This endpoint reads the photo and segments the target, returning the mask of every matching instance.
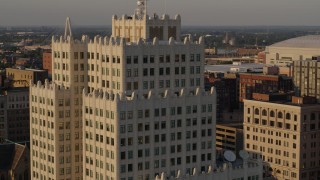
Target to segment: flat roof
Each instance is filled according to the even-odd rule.
[[[230,71],[231,68],[235,68],[255,70],[261,70],[262,73],[262,70],[265,65],[266,64],[250,63],[243,63],[245,64],[237,65],[230,64],[220,65],[205,65],[205,71],[212,72],[226,72]]]
[[[44,72],[48,70],[38,69],[33,69],[27,68],[23,69],[15,68],[5,68],[8,69],[18,70],[25,71],[29,71],[40,72]]]
[[[5,91],[12,92],[24,92],[29,91],[29,87],[15,87],[11,88],[5,89]]]
[[[251,99],[253,100],[244,99],[244,101],[252,101],[265,103],[269,103],[281,105],[295,106],[298,107],[310,107],[319,106],[320,108],[320,104],[314,103],[316,104],[301,104],[293,103],[290,101],[285,101],[287,100],[281,101],[263,101],[257,100]]]
[[[239,122],[229,121],[231,122],[225,121],[227,122],[217,122],[216,126],[219,126],[217,125],[222,126],[233,127],[234,128],[243,129],[243,122]]]

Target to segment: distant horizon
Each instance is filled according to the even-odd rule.
[[[155,12],[160,15],[165,13],[171,15],[180,14],[182,18],[182,26],[206,26],[210,27],[215,26],[316,26],[320,26],[319,18],[320,14],[319,8],[320,4],[320,0],[270,0],[266,1],[246,0],[225,0],[221,1],[203,0],[194,1],[190,0],[164,0],[160,1],[152,0],[148,0],[148,12],[149,16]],[[65,18],[69,16],[74,25],[87,26],[107,26],[111,24],[111,18],[114,13],[120,16],[124,14],[132,15],[136,6],[136,0],[94,0],[90,1],[84,0],[41,0],[43,1],[31,0],[18,1],[12,0],[2,0],[0,10],[0,26],[58,26],[63,25]]]
[[[276,28],[296,28],[294,27],[303,28],[320,28],[320,25],[210,25],[212,26],[204,25],[181,25],[182,28],[187,27],[191,27],[195,28],[199,27],[200,28],[225,27],[233,27],[237,28],[244,27],[257,27]],[[9,26],[0,25],[0,28],[48,28],[56,27],[60,28],[64,28],[64,24],[61,24],[57,25],[7,25]],[[112,25],[101,25],[95,24],[97,25],[91,24],[93,25],[87,24],[88,25],[84,24],[80,25],[71,25],[73,28],[84,27],[88,28],[93,27],[93,28],[100,27],[112,27]]]

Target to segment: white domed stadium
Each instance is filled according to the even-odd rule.
[[[312,57],[316,56],[320,56],[320,35],[306,35],[308,36],[303,36],[290,39],[276,43],[270,46],[266,47],[266,62],[267,64],[283,66],[289,65],[293,63],[293,61],[298,60],[303,60],[312,59]]]

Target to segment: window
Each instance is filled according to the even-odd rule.
[[[267,116],[267,112],[264,108],[262,111],[262,115],[265,116]]]
[[[131,56],[127,56],[126,61],[127,64],[131,64]]]
[[[170,63],[170,55],[166,55],[166,62],[169,63]]]
[[[138,64],[138,56],[134,56],[133,61],[134,59],[134,64]]]
[[[190,54],[190,61],[193,62],[194,60],[194,54]]]
[[[289,120],[291,119],[291,114],[290,113],[286,113],[286,119]]]
[[[175,57],[175,62],[179,62],[179,54],[176,54]]]
[[[154,56],[152,54],[150,57],[150,63],[154,63]]]
[[[165,56],[161,55],[159,57],[159,63],[164,63],[164,57]]]
[[[131,69],[127,69],[126,73],[127,71],[127,77],[131,77],[132,76]]]
[[[164,73],[164,68],[159,68],[159,75],[163,75]]]
[[[278,118],[283,118],[283,113],[282,112],[278,112]]]
[[[255,110],[255,115],[259,115],[259,109],[257,107]]]
[[[143,71],[143,76],[148,76],[148,68],[144,68]]]
[[[150,76],[154,76],[154,68],[150,68],[149,71],[150,71],[149,75],[150,73]]]
[[[144,64],[148,63],[148,56],[143,56],[143,62]]]
[[[186,56],[187,55],[183,54],[181,56],[181,61],[184,62],[185,62],[186,58]]]
[[[270,111],[270,117],[275,117],[275,115],[274,111]]]

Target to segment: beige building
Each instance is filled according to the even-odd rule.
[[[293,75],[294,87],[297,94],[297,95],[302,96],[309,96],[316,97],[319,103],[320,101],[320,62],[317,60],[309,60],[305,61],[295,61],[293,65]]]
[[[304,98],[293,97],[293,102],[282,103],[278,102],[267,102],[252,100],[244,100],[244,145],[246,150],[250,152],[253,157],[261,157],[264,162],[264,176],[273,176],[280,180],[292,180],[296,179],[307,180],[315,180],[320,176],[319,172],[320,168],[320,161],[318,139],[320,135],[320,130],[317,122],[320,118],[320,105],[316,104],[307,104]]]
[[[183,42],[175,41],[172,37],[163,42],[158,37],[149,42],[148,33],[143,32],[130,40],[130,34],[118,34],[122,37],[101,37],[97,36],[92,40],[85,36],[80,40],[73,40],[69,18],[66,24],[65,36],[52,39],[53,65],[53,82],[42,85],[38,83],[30,88],[31,140],[32,165],[31,170],[33,179],[128,179],[142,176],[146,178],[153,178],[155,174],[164,171],[175,174],[178,168],[184,172],[196,167],[204,170],[215,163],[214,144],[215,108],[215,96],[213,90],[206,95],[199,87],[203,87],[204,38],[195,41],[187,37]],[[179,15],[173,21],[166,15],[162,18],[142,16],[137,12],[132,16],[142,22],[148,19],[147,26],[152,27],[164,24],[164,29],[174,21],[177,28],[175,32],[179,33],[180,23]],[[105,95],[102,99],[97,96],[81,94],[84,88],[90,94],[103,90]],[[191,113],[188,125],[182,122],[187,113]],[[134,19],[127,18],[125,22],[131,27]],[[165,29],[163,37],[171,36],[170,31]],[[131,125],[124,121],[124,117],[132,119]],[[147,162],[146,157],[152,157],[156,154],[160,154]],[[114,21],[112,26],[116,27],[118,21]],[[198,154],[200,148],[204,149],[202,154]],[[149,122],[150,117],[158,120]],[[110,96],[111,101],[107,99],[107,92]],[[116,100],[120,93],[121,101]],[[180,38],[180,33],[174,35]],[[188,166],[184,165],[188,159]],[[122,128],[126,129],[124,133]]]
[[[26,69],[6,68],[6,73],[7,77],[10,82],[9,82],[12,87],[29,87],[30,85],[30,81],[32,81],[32,83],[35,83],[39,81],[45,82],[44,81],[47,77],[48,79],[48,71],[46,70]]]
[[[310,59],[314,56],[319,56],[320,54],[320,36],[318,35],[307,35],[309,36],[304,36],[290,39],[276,43],[270,46],[266,47],[266,64],[283,66],[290,65],[296,60],[305,60]]]
[[[229,122],[227,123],[220,123],[216,124],[216,146],[217,156],[218,156],[222,157],[225,150],[229,150],[234,152],[237,156],[238,155],[240,150],[243,150],[243,123]]]
[[[216,155],[215,150],[216,94],[213,88],[206,93],[203,88],[204,82],[203,74],[204,68],[204,40],[202,36],[197,42],[188,37],[181,41],[172,37],[180,37],[180,15],[171,20],[167,14],[160,18],[155,14],[151,19],[146,13],[145,1],[138,0],[138,8],[133,16],[123,16],[119,19],[113,16],[113,33],[111,37],[105,37],[95,36],[93,40],[84,35],[81,40],[73,39],[69,17],[67,18],[64,36],[52,38],[52,76],[53,82],[49,82],[33,84],[30,88],[30,95],[31,173],[32,179],[65,180],[91,179],[108,180],[148,180],[165,173],[167,177],[183,174],[210,172],[215,166]],[[249,176],[261,176],[261,171],[256,171]]]

